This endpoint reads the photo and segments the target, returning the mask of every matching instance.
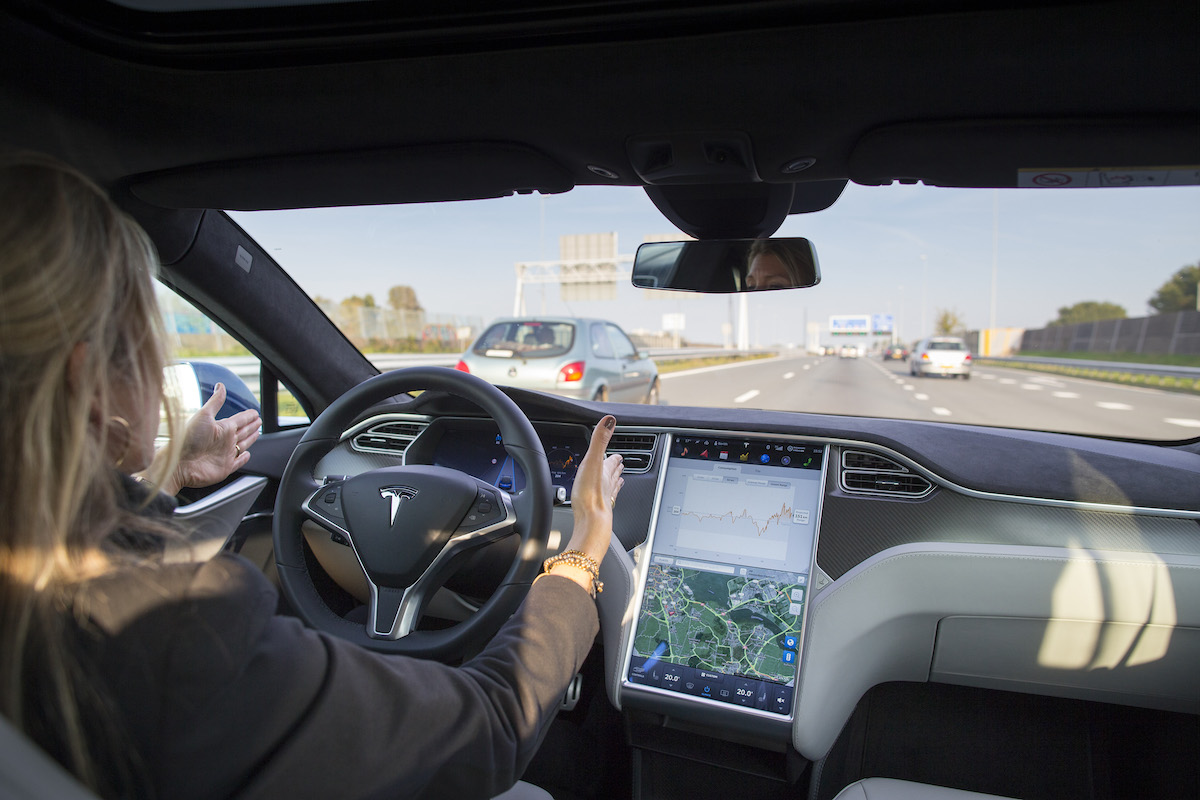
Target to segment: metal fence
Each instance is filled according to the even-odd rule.
[[[1151,355],[1200,355],[1200,311],[1184,311],[1139,318],[1121,319],[1050,327],[1025,331],[1021,343],[1021,352],[1040,351],[1102,353],[1131,353]]]

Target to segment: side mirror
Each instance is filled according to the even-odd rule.
[[[802,238],[712,240],[642,244],[638,249],[632,271],[632,284],[640,288],[676,290],[712,293],[725,293],[811,287],[820,283],[820,271],[815,248],[809,240]]]
[[[166,385],[175,396],[185,417],[191,416],[212,396],[216,383],[223,383],[226,389],[226,401],[215,417],[223,419],[247,409],[253,409],[261,414],[261,407],[253,392],[244,380],[227,367],[208,362],[195,361],[174,363],[165,368]]]

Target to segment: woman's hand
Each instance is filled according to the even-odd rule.
[[[226,401],[226,388],[219,382],[208,401],[187,423],[178,466],[162,489],[169,494],[176,494],[184,487],[200,488],[220,482],[249,461],[248,448],[258,439],[261,420],[256,410],[246,410],[222,420],[216,420],[215,416]]]
[[[617,454],[604,456],[616,423],[615,417],[607,414],[595,427],[588,450],[581,463],[573,485],[571,502],[574,518],[574,530],[566,549],[579,550],[600,563],[606,554],[612,534],[612,512],[619,492],[624,483],[622,475],[622,457]]]

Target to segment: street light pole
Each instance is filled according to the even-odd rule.
[[[929,331],[927,320],[927,303],[928,281],[928,264],[926,254],[921,254],[920,257],[923,267],[921,306],[921,314],[920,318],[921,326],[918,336],[922,337],[926,336]]]

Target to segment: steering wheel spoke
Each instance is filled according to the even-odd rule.
[[[513,532],[517,517],[512,498],[508,492],[477,480],[478,491],[475,502],[459,524],[451,538],[452,545],[464,549],[480,546],[508,536]]]
[[[324,485],[315,491],[303,502],[302,509],[305,515],[330,533],[340,535],[349,541],[350,537],[341,504],[341,482]]]

